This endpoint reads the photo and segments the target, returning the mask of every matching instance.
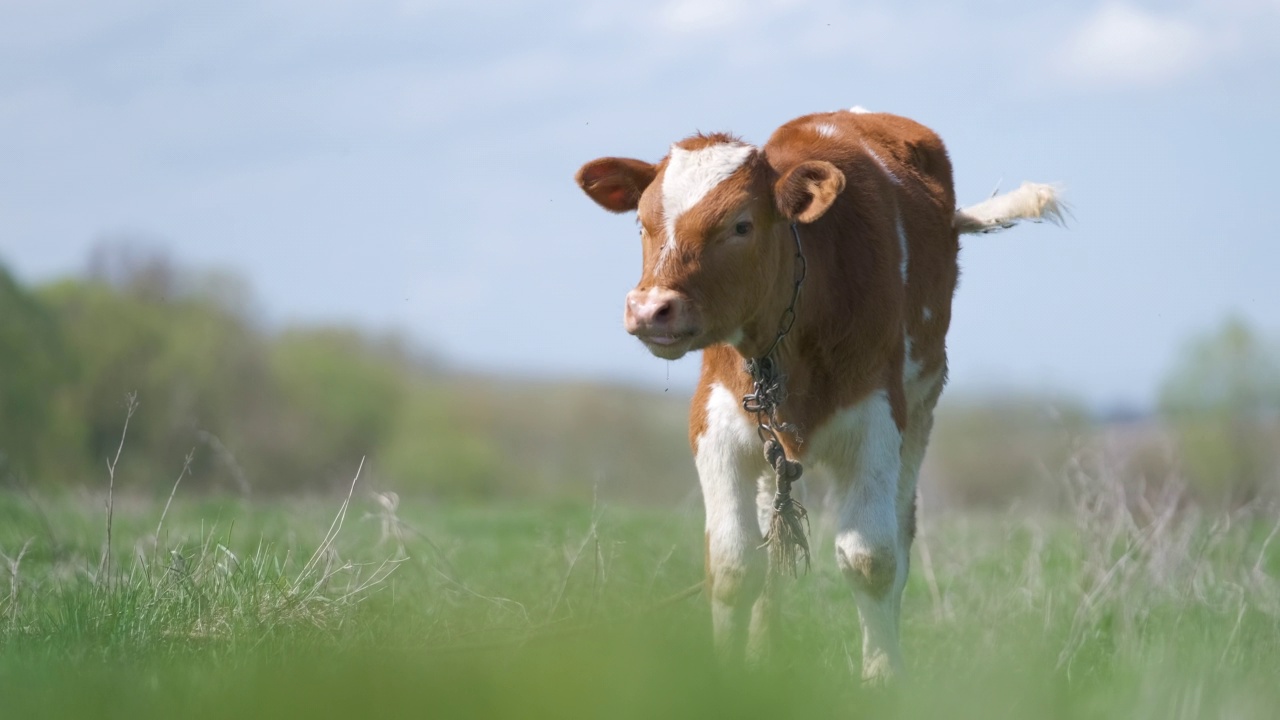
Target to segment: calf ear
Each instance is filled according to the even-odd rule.
[[[625,158],[600,158],[587,163],[575,175],[576,182],[591,199],[607,210],[617,213],[635,210],[644,191],[655,178],[657,167],[640,160]]]
[[[788,170],[775,184],[774,192],[777,205],[781,213],[790,220],[802,223],[810,223],[816,221],[828,210],[845,186],[846,179],[843,173],[831,163],[823,161],[806,161]]]

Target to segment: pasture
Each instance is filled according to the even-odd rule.
[[[830,553],[832,518],[814,512],[814,572],[789,583],[779,647],[765,668],[725,668],[712,657],[706,600],[687,591],[702,577],[701,509],[694,497],[674,509],[543,503],[484,506],[389,498],[357,484],[344,513],[342,497],[244,501],[178,495],[160,525],[165,498],[115,497],[112,524],[112,560],[104,571],[100,558],[105,536],[104,498],[81,492],[45,496],[13,491],[0,494],[0,708],[5,717],[538,717],[1271,718],[1280,704],[1280,554],[1274,515],[1253,507],[1227,514],[1200,510],[1174,489],[1135,497],[1130,485],[1077,461],[1063,479],[1073,500],[1067,512],[945,513],[924,515],[904,604],[902,633],[910,677],[889,689],[860,687],[858,620]]]

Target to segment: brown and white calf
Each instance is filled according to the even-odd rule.
[[[863,676],[876,681],[900,669],[899,612],[914,533],[917,477],[947,372],[945,337],[951,318],[960,234],[991,231],[1027,219],[1061,219],[1053,188],[1033,183],[965,210],[956,209],[951,165],[942,142],[932,131],[907,118],[857,109],[804,116],[781,126],[762,148],[725,134],[695,135],[674,144],[659,163],[612,157],[590,161],[577,173],[577,182],[594,201],[613,213],[637,210],[643,248],[643,275],[625,301],[625,328],[658,357],[672,360],[702,349],[702,372],[690,412],[690,436],[706,509],[706,566],[716,645],[726,656],[757,656],[767,647],[769,609],[761,512],[774,488],[752,417],[743,410],[742,399],[752,388],[743,362],[764,354],[775,339],[792,294],[797,250],[791,227],[796,223],[807,267],[792,329],[775,350],[787,391],[778,415],[794,429],[781,434],[788,455],[829,469],[842,492],[835,538],[836,562],[852,588],[863,630]]]

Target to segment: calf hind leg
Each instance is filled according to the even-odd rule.
[[[895,594],[900,606],[902,593],[906,580],[911,548],[916,537],[918,516],[918,478],[933,424],[934,410],[945,382],[945,365],[944,369],[908,387],[909,417],[905,434],[902,440],[902,463],[898,491],[898,509],[899,533],[902,537],[904,565]]]

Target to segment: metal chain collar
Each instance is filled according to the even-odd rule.
[[[807,528],[807,511],[790,494],[791,485],[800,478],[803,468],[800,462],[789,459],[778,432],[793,431],[794,427],[782,422],[778,415],[779,407],[785,398],[785,376],[781,373],[776,355],[779,344],[792,328],[796,318],[795,308],[807,270],[797,226],[792,222],[791,227],[796,246],[793,293],[789,305],[783,312],[778,333],[764,355],[747,360],[746,369],[753,381],[753,391],[743,398],[743,409],[756,417],[758,435],[764,445],[764,456],[775,472],[777,482],[773,505],[773,521],[765,544],[770,547],[771,565],[775,570],[788,569],[794,576],[797,557],[802,556],[808,570],[809,562],[809,548],[801,520]]]
[[[796,316],[795,308],[807,270],[797,226],[792,222],[791,229],[796,245],[793,293],[789,304],[782,314],[778,332],[764,355],[747,360],[746,369],[753,381],[753,392],[743,397],[743,406],[745,411],[757,417],[759,438],[767,444],[771,441],[781,446],[777,431],[795,429],[780,421],[777,413],[785,395],[784,382],[785,378],[780,371],[775,353],[780,343],[793,327]]]

